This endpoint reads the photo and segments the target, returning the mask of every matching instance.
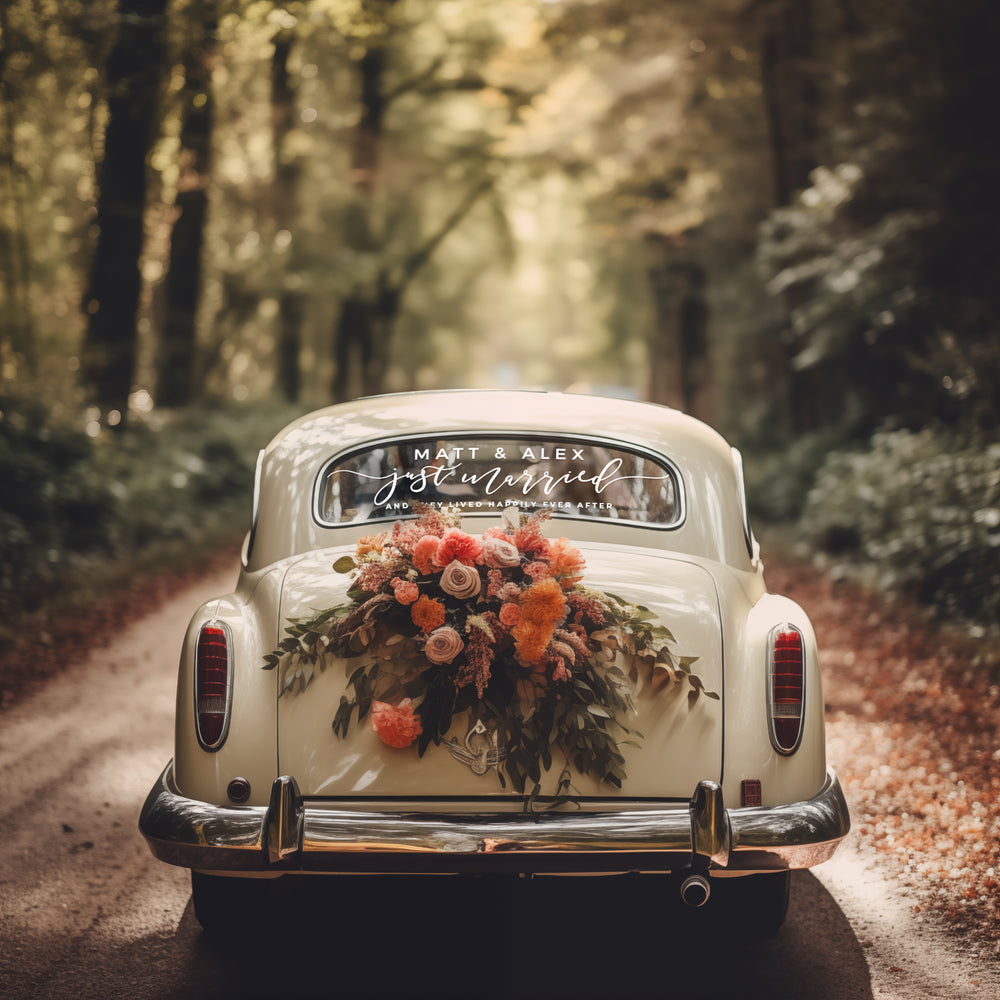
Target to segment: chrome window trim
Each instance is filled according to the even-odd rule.
[[[379,438],[337,453],[322,464],[313,484],[312,515],[315,524],[322,529],[348,528],[366,524],[391,523],[414,515],[401,516],[397,511],[382,517],[339,523],[329,522],[322,517],[322,495],[326,477],[333,466],[350,458],[378,447],[389,447],[425,441],[430,437],[440,436],[450,441],[500,439],[512,438],[523,441],[577,443],[602,445],[652,461],[666,470],[672,477],[676,496],[676,514],[674,520],[666,524],[658,524],[580,514],[571,516],[560,514],[557,507],[552,512],[553,519],[579,521],[659,531],[674,531],[686,522],[687,512],[685,484],[679,468],[672,459],[653,450],[614,438],[591,434],[583,435],[560,432],[527,434],[516,431],[491,430],[483,432],[472,431],[455,434],[430,428],[421,433],[389,438]],[[489,517],[493,514],[470,512],[466,517]]]
[[[744,469],[741,452],[736,448],[731,449],[737,481],[737,487],[744,539],[750,559],[754,560],[754,550],[753,535],[749,520],[749,512],[746,491]]]
[[[259,520],[262,473],[265,454],[265,450],[261,449],[258,453],[255,469],[251,517],[251,522],[247,538],[247,543],[243,556],[243,564],[244,568],[248,567],[251,558]]]

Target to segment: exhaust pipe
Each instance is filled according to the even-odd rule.
[[[711,892],[709,881],[706,877],[698,874],[691,874],[685,879],[680,888],[680,895],[683,902],[689,906],[696,908],[703,906],[709,899]]]

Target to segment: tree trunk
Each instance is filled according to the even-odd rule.
[[[278,315],[279,323],[277,354],[277,384],[282,395],[288,402],[298,402],[301,391],[300,357],[305,309],[304,294],[297,285],[295,267],[298,251],[296,244],[301,166],[298,156],[291,151],[289,137],[294,128],[296,97],[295,88],[289,75],[288,62],[295,39],[290,29],[279,33],[275,39],[271,66],[272,74],[272,128],[275,163],[274,188],[277,226],[293,235],[289,254],[289,268],[280,298]]]
[[[99,192],[96,221],[99,234],[84,305],[88,320],[83,355],[83,376],[94,401],[106,415],[116,411],[120,422],[125,423],[134,375],[137,350],[137,314],[142,284],[139,261],[143,245],[143,226],[147,187],[147,159],[157,129],[159,88],[165,62],[164,19],[167,0],[121,0],[119,7],[119,30],[107,63],[108,119],[104,139],[104,156],[98,170]]]
[[[155,398],[159,406],[175,407],[187,404],[195,393],[196,321],[202,283],[202,251],[207,215],[214,113],[212,74],[217,48],[218,9],[216,0],[204,0],[195,19],[196,37],[190,42],[185,55],[184,115],[180,138],[180,174],[175,204],[177,215],[172,231],[168,272],[164,287],[165,307],[164,324],[160,344]]]
[[[371,345],[374,339],[375,316],[371,301],[363,295],[351,295],[342,303],[334,343],[334,371],[331,389],[334,401],[343,401],[369,394],[370,379],[365,374],[371,362]]]
[[[374,199],[380,162],[386,104],[383,88],[386,55],[380,45],[372,44],[359,62],[361,117],[354,135],[351,164],[351,179],[355,201],[348,211],[343,235],[348,249],[357,257],[378,254],[383,249],[376,234]],[[378,337],[377,327],[380,323],[379,292],[359,282],[342,304],[334,339],[334,371],[331,389],[335,401],[342,401],[360,395],[376,394],[382,390],[382,380],[377,370],[375,342]],[[385,280],[380,274],[379,284]]]
[[[0,369],[4,368],[5,359],[12,360],[15,373],[22,365],[33,376],[37,370],[31,300],[31,261],[26,230],[27,214],[24,193],[24,173],[15,154],[15,122],[17,114],[14,104],[14,94],[7,75],[11,51],[10,47],[12,37],[7,7],[0,4],[0,175],[3,179],[5,204],[10,208],[10,228],[0,226],[0,270],[3,274],[3,312],[0,316]]]
[[[780,205],[789,205],[796,191],[808,186],[810,173],[818,164],[818,120],[819,90],[814,61],[815,57],[812,0],[779,0],[768,7],[764,17],[761,44],[761,75],[772,150],[776,202]]]
[[[790,205],[797,193],[810,185],[810,175],[820,161],[819,141],[820,93],[816,65],[813,0],[777,0],[765,9],[761,40],[761,68],[764,104],[769,125],[776,205]],[[828,387],[812,373],[797,371],[792,362],[799,349],[793,341],[782,340],[773,357],[782,370],[775,375],[775,384],[788,386],[788,408],[795,431],[812,430],[818,425]],[[789,310],[797,305],[794,294],[787,295]]]

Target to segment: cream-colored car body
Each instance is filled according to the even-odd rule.
[[[275,775],[294,774],[304,795],[377,800],[412,798],[407,808],[433,810],[425,796],[482,796],[520,801],[491,774],[475,775],[438,746],[419,759],[384,747],[370,729],[358,725],[344,741],[333,734],[330,719],[344,687],[347,671],[330,666],[313,680],[308,697],[278,698],[278,674],[260,669],[264,655],[278,643],[283,621],[343,601],[348,583],[331,567],[372,525],[318,526],[311,505],[318,471],[331,457],[366,443],[418,434],[493,433],[597,438],[654,450],[671,459],[684,481],[684,518],[676,529],[555,517],[549,534],[568,534],[587,555],[587,582],[658,610],[675,634],[677,650],[699,656],[697,668],[707,687],[723,694],[721,701],[700,700],[691,713],[681,697],[642,698],[635,724],[647,740],[628,756],[629,779],[621,791],[584,785],[611,809],[615,800],[686,798],[699,778],[721,782],[728,808],[739,806],[742,778],[760,779],[764,805],[808,799],[826,780],[823,708],[815,640],[806,614],[789,600],[765,592],[762,563],[746,533],[738,470],[731,448],[705,425],[669,409],[611,400],[535,393],[406,394],[339,406],[306,417],[284,431],[261,455],[253,536],[235,593],[206,604],[193,618],[180,662],[174,778],[182,794],[224,804],[228,782],[239,775],[251,783],[250,804],[265,804]],[[767,638],[779,621],[797,625],[804,634],[808,671],[802,745],[791,757],[778,753],[770,743],[766,684]],[[214,753],[200,748],[194,728],[194,645],[202,623],[228,622],[235,646],[232,715],[225,744]],[[498,517],[469,517],[462,528],[478,532],[500,522]],[[592,426],[598,411],[600,430],[568,434],[567,428]]]
[[[252,522],[235,591],[203,605],[190,622],[180,660],[174,757],[147,800],[139,825],[158,858],[203,872],[368,871],[578,871],[680,870],[702,875],[743,875],[808,866],[828,858],[850,827],[843,795],[826,762],[822,692],[815,636],[805,612],[788,598],[767,593],[761,559],[748,522],[739,455],[708,426],[668,408],[621,400],[538,392],[426,392],[379,397],[323,409],[294,422],[265,448],[258,462]],[[625,747],[627,778],[619,789],[575,776],[573,799],[525,825],[525,796],[501,781],[495,765],[478,774],[448,749],[447,742],[461,744],[474,720],[456,714],[444,741],[423,753],[386,747],[366,723],[335,734],[331,722],[353,664],[328,656],[304,693],[285,692],[282,669],[264,669],[265,657],[278,645],[287,622],[345,602],[350,581],[333,567],[364,536],[391,526],[390,520],[327,524],[320,508],[321,477],[332,461],[384,444],[469,438],[581,443],[647,455],[674,471],[676,515],[667,525],[554,513],[545,534],[568,537],[586,558],[586,584],[651,609],[673,632],[677,654],[698,657],[694,670],[717,699],[699,697],[691,708],[681,688],[638,692],[632,725],[644,735],[638,746]],[[230,709],[224,741],[212,750],[199,744],[195,706],[195,656],[199,633],[205,625],[222,626],[230,642]],[[780,626],[799,631],[804,658],[801,738],[793,751],[777,749],[772,736],[770,670],[772,634]],[[461,527],[475,535],[502,523],[502,511],[467,510]],[[555,792],[557,773],[542,773],[542,793]],[[234,779],[245,794],[232,798]]]

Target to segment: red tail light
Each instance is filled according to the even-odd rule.
[[[804,651],[801,631],[794,625],[784,623],[772,630],[769,643],[770,711],[771,741],[776,750],[785,755],[793,753],[798,747],[802,733],[802,714],[804,695]]]
[[[230,701],[231,672],[230,667],[229,630],[223,623],[202,626],[197,645],[195,672],[196,717],[198,737],[203,749],[217,750],[224,741],[227,733]]]

